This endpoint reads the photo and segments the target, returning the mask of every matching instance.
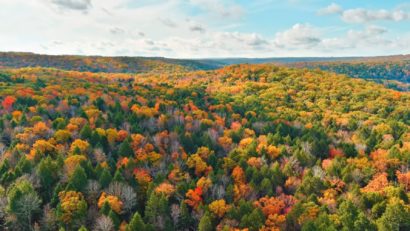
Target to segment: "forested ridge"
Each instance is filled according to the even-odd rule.
[[[154,72],[158,73],[167,72],[177,72],[201,69],[212,69],[216,66],[199,61],[178,59],[172,59],[157,57],[113,57],[95,56],[61,55],[42,55],[31,53],[5,52],[0,52],[0,67],[9,68],[39,67],[78,71],[91,72],[127,73],[139,73]]]
[[[4,69],[0,71],[0,229],[10,230],[300,230],[410,230],[410,93],[388,89],[379,84],[319,70],[298,69],[266,64],[256,65],[241,64],[214,70],[190,71],[184,68],[137,74],[80,72],[46,68]]]
[[[369,80],[384,84],[387,87],[404,91],[410,91],[410,58],[407,56],[403,56],[403,59],[396,59],[392,58],[388,59],[376,59],[349,61],[327,62],[315,62],[293,63],[288,65],[288,66],[301,68],[302,67],[313,69],[318,68],[325,71],[329,71],[355,78],[360,78]]]
[[[389,88],[402,91],[410,91],[410,55],[404,55],[373,57],[330,57],[272,58],[237,58],[215,59],[174,59],[158,57],[114,57],[92,56],[56,55],[43,55],[31,53],[17,52],[0,52],[0,68],[18,68],[33,67],[54,68],[62,70],[101,73],[128,73],[132,74],[153,73],[159,74],[164,73],[178,73],[199,70],[215,70],[226,66],[238,64],[264,64],[273,63],[277,65],[300,68],[319,69],[346,75],[353,78],[359,78],[374,81],[382,84]]]

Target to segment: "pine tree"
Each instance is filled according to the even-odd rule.
[[[77,191],[83,191],[85,188],[87,184],[87,176],[83,168],[79,165],[78,165],[70,178],[69,184],[73,185],[71,186]]]
[[[181,201],[180,208],[180,214],[178,218],[178,221],[176,226],[177,230],[186,230],[192,228],[195,222],[189,211],[188,207],[184,201]]]
[[[116,213],[112,210],[110,210],[109,214],[108,212],[108,217],[112,220],[116,231],[117,230],[118,230],[120,223],[121,222],[120,219]]]
[[[84,125],[80,132],[80,135],[81,139],[86,140],[86,139],[90,139],[92,134],[92,130],[88,123],[85,125]]]
[[[99,182],[102,187],[102,188],[106,188],[111,183],[112,177],[109,171],[105,168],[104,168],[102,173],[101,174],[99,178]]]
[[[114,181],[121,182],[125,182],[125,179],[122,174],[120,169],[117,169],[112,180]]]
[[[145,209],[145,219],[147,223],[152,224],[154,225],[156,229],[163,229],[166,227],[168,227],[171,222],[167,198],[163,195],[157,195],[157,194],[153,192],[150,196],[147,202],[147,205]]]
[[[85,226],[81,226],[78,231],[88,231],[88,230]]]
[[[105,201],[105,202],[100,209],[100,214],[108,216],[109,212],[110,212],[111,208],[108,202],[109,201]]]
[[[133,216],[130,222],[127,227],[127,231],[135,231],[139,230],[140,231],[144,231],[146,230],[146,226],[141,216],[137,211]]]
[[[119,155],[125,157],[129,157],[134,155],[134,152],[128,140],[129,139],[125,139],[121,144],[118,151]]]
[[[250,231],[256,231],[260,229],[263,225],[265,222],[265,218],[261,210],[259,209],[255,209],[249,214],[247,214],[242,217],[240,225],[243,228],[249,228]]]
[[[208,214],[205,215],[201,218],[198,226],[198,230],[201,231],[213,231],[212,221],[211,220]]]
[[[38,176],[39,176],[42,187],[42,189],[46,196],[46,200],[50,198],[53,191],[52,192],[52,187],[58,179],[57,176],[58,170],[59,168],[56,162],[55,162],[49,157],[46,158],[41,160],[41,161],[38,165],[36,171]]]

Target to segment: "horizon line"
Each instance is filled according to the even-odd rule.
[[[256,57],[236,56],[217,57],[187,58],[181,58],[161,56],[142,56],[134,55],[136,56],[122,55],[105,55],[83,54],[66,54],[68,53],[54,54],[40,53],[28,51],[1,51],[0,49],[0,53],[4,53],[27,54],[47,56],[67,56],[90,57],[95,57],[118,58],[161,58],[165,59],[186,60],[215,60],[238,59],[246,59],[253,60],[257,59],[261,60],[266,59],[281,59],[304,58],[322,58],[329,59],[334,58],[338,59],[349,58],[376,58],[406,56],[410,56],[410,54],[391,54],[387,55],[361,56],[357,55],[339,56],[274,56]]]

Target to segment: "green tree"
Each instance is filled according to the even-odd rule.
[[[134,231],[138,230],[142,231],[146,231],[146,225],[143,220],[141,216],[138,212],[135,212],[130,222],[127,227],[127,231]]]
[[[350,201],[345,201],[340,204],[340,206],[338,212],[340,220],[343,226],[343,230],[354,230],[354,224],[358,214],[358,210],[356,206]]]
[[[205,214],[200,220],[198,227],[198,230],[201,231],[212,231],[214,230],[213,227],[211,219],[209,215],[207,214]]]
[[[8,213],[13,214],[16,218],[15,224],[10,224],[17,226],[21,230],[31,230],[32,220],[33,216],[39,211],[40,207],[41,201],[39,197],[30,182],[26,180],[22,180],[12,185],[7,195],[7,200],[8,204],[7,209]]]
[[[369,220],[363,212],[360,212],[356,219],[354,223],[354,230],[361,231],[376,231],[377,229],[376,225]]]
[[[389,203],[386,208],[386,210],[383,214],[377,221],[377,226],[380,231],[391,231],[410,230],[410,213],[400,200],[396,199],[394,201]]]
[[[319,177],[315,176],[314,177],[311,170],[306,176],[304,176],[302,183],[298,189],[297,188],[297,193],[301,193],[307,196],[312,195],[318,195],[325,187],[324,183]]]
[[[51,196],[53,192],[52,187],[58,180],[58,176],[59,168],[58,164],[54,161],[49,156],[44,159],[41,160],[37,167],[36,172],[40,179],[42,190],[45,196],[44,198],[48,200]]]
[[[92,134],[92,130],[88,123],[85,125],[84,125],[80,132],[80,135],[81,139],[86,140],[86,139],[90,139]]]
[[[114,225],[116,231],[117,229],[118,231],[118,229],[120,225],[120,221],[121,223],[120,219],[116,213],[112,210],[110,210],[109,214],[108,212],[108,216],[112,221]]]
[[[155,226],[155,228],[161,230],[169,228],[172,226],[171,221],[169,209],[168,202],[167,198],[163,195],[157,195],[157,194],[153,192],[150,196],[147,202],[147,204],[145,210],[145,218],[146,222]]]
[[[134,152],[128,140],[129,139],[125,139],[121,144],[119,148],[118,153],[120,156],[129,157],[134,155]]]
[[[178,219],[177,225],[176,226],[177,230],[187,230],[192,229],[195,223],[195,221],[191,215],[189,211],[188,207],[184,201],[181,201],[180,206],[180,213]]]
[[[88,231],[88,230],[85,226],[81,226],[78,231]]]
[[[356,149],[354,144],[348,143],[341,143],[340,146],[347,157],[355,157],[359,154],[358,153]]]
[[[117,169],[115,172],[114,176],[112,180],[115,181],[120,182],[124,182],[126,181],[122,174],[120,169]]]
[[[109,187],[107,186],[111,183],[112,177],[109,171],[105,168],[104,168],[99,178],[99,182],[102,187],[102,188]]]
[[[309,221],[303,224],[302,229],[302,231],[319,231],[317,230],[324,231],[337,231],[337,228],[336,228],[334,223],[333,222],[330,218],[328,214],[324,213],[321,213],[316,219],[312,221]]]
[[[251,231],[256,231],[260,229],[264,224],[265,222],[265,218],[261,210],[257,208],[258,209],[255,209],[249,214],[244,215],[241,220],[240,225],[241,228],[247,228]]]
[[[69,184],[77,191],[84,191],[85,188],[87,184],[87,176],[84,169],[79,165],[78,165],[70,178]]]

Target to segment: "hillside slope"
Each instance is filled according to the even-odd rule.
[[[39,68],[15,69],[0,73],[0,225],[10,230],[29,230],[35,226],[45,230],[77,230],[82,226],[90,230],[99,229],[160,230],[231,230],[238,229],[261,230],[404,230],[410,229],[410,172],[408,166],[410,159],[410,93],[394,91],[378,84],[318,70],[292,69],[271,65],[234,65],[219,70],[136,75],[81,72]]]
[[[383,83],[385,86],[399,90],[408,91],[410,90],[410,56],[402,56],[402,58],[397,57],[395,58],[359,60],[342,61],[332,62],[302,62],[289,64],[286,66],[301,68],[306,68],[313,69],[318,68],[325,71],[334,72],[340,74],[344,74],[350,77],[371,80],[379,83]]]
[[[340,74],[345,74],[350,77],[365,79],[381,83],[390,88],[403,91],[410,91],[410,55],[375,57],[354,57],[328,58],[324,57],[286,58],[261,58],[255,59],[237,58],[215,59],[197,59],[193,60],[139,57],[111,57],[89,56],[71,56],[63,55],[59,56],[41,55],[30,53],[14,53],[0,52],[0,67],[7,68],[37,67],[54,68],[65,70],[94,72],[117,73],[167,73],[184,72],[196,70],[212,70],[235,64],[255,64],[274,63],[291,67],[315,69],[318,68],[327,71],[334,72]]]
[[[312,57],[290,58],[262,58],[250,59],[242,58],[214,59],[204,60],[205,62],[209,62],[217,66],[221,67],[234,64],[262,64],[273,63],[290,67],[315,69],[317,68],[326,71],[334,72],[340,74],[344,74],[350,77],[365,79],[384,84],[386,87],[403,91],[410,91],[410,55],[394,55],[396,56],[364,57]]]
[[[167,72],[184,71],[202,69],[211,69],[216,67],[210,64],[205,64],[200,61],[159,58],[135,57],[113,57],[91,56],[49,55],[41,55],[29,53],[0,52],[0,67],[7,68],[37,67],[54,68],[65,70],[95,72],[122,73]]]

